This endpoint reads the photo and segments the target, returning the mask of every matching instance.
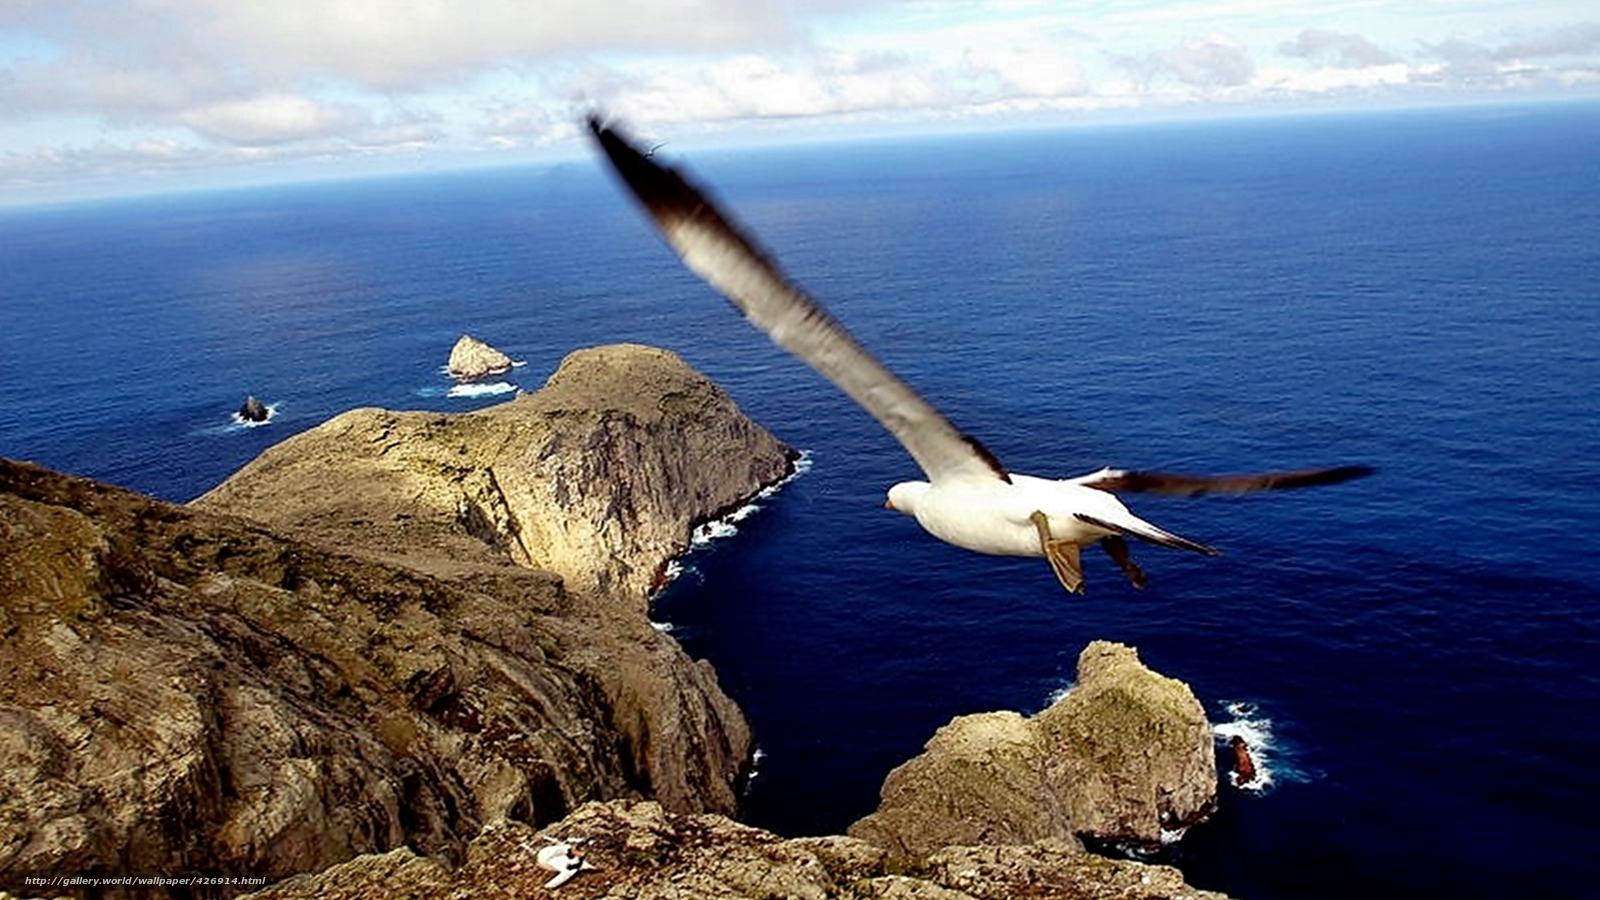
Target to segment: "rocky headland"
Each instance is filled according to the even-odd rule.
[[[1083,653],[1077,691],[1031,720],[1006,713],[958,718],[887,781],[880,809],[843,836],[788,840],[732,821],[752,746],[748,726],[707,663],[694,661],[646,620],[646,598],[697,524],[725,513],[791,472],[795,453],[742,415],[722,391],[666,351],[622,345],[572,353],[541,391],[468,415],[357,409],[279,444],[186,508],[20,462],[0,460],[0,890],[23,891],[28,876],[202,873],[269,878],[268,896],[543,896],[535,853],[553,839],[576,839],[596,868],[559,890],[566,896],[693,897],[1199,897],[1174,870],[1086,854],[1078,836],[1141,841],[1188,821],[1215,796],[1216,776],[1208,729],[1203,762],[1193,754],[1197,708],[1186,687],[1148,672],[1128,648],[1096,644]],[[234,895],[239,887],[177,893]]]
[[[758,489],[790,474],[796,454],[738,411],[723,391],[667,351],[636,345],[616,345],[572,353],[539,391],[467,415],[355,409],[274,446],[193,504],[199,509],[237,513],[281,530],[440,574],[481,565],[531,567],[559,574],[568,589],[626,596],[639,610],[661,579],[666,561],[686,549],[691,527],[741,505]]]
[[[510,357],[488,344],[470,335],[462,335],[453,347],[448,359],[446,370],[451,377],[461,380],[473,380],[509,371],[514,363]]]
[[[914,859],[950,844],[1027,843],[1044,839],[1087,839],[1143,849],[1158,847],[1164,831],[1172,833],[1207,818],[1216,805],[1218,777],[1212,731],[1203,708],[1185,683],[1155,673],[1140,662],[1134,648],[1097,640],[1081,651],[1074,689],[1032,718],[1009,711],[960,716],[936,732],[923,753],[892,771],[883,785],[879,810],[852,825],[848,833],[886,848],[895,858]]]

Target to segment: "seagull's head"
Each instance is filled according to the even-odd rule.
[[[928,482],[917,481],[900,483],[892,486],[888,492],[885,508],[897,511],[907,515],[914,515],[917,505],[923,496],[931,486]]]

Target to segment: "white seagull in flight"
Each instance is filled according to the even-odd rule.
[[[1186,496],[1241,493],[1336,483],[1372,473],[1366,466],[1353,466],[1243,475],[1199,476],[1105,468],[1076,478],[1056,480],[1011,473],[982,444],[958,430],[914,390],[875,359],[824,308],[786,278],[772,259],[702,191],[595,115],[588,127],[609,160],[687,267],[714,287],[773,341],[817,370],[866,410],[901,443],[929,480],[899,483],[889,489],[885,507],[914,517],[924,530],[947,543],[984,554],[1046,558],[1063,587],[1074,594],[1085,590],[1079,549],[1099,543],[1138,589],[1147,583],[1142,570],[1130,559],[1126,536],[1167,547],[1217,556],[1217,549],[1171,533],[1134,515],[1113,492],[1126,491]]]

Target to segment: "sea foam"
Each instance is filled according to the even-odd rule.
[[[494,382],[492,383],[465,383],[452,386],[447,392],[447,396],[453,398],[471,398],[509,393],[518,390],[517,386],[508,382]]]
[[[1222,704],[1228,719],[1212,724],[1213,735],[1219,745],[1225,748],[1234,736],[1244,739],[1256,770],[1256,778],[1248,784],[1238,785],[1236,772],[1230,769],[1227,776],[1230,785],[1245,791],[1264,792],[1272,787],[1277,777],[1293,780],[1304,780],[1303,776],[1288,762],[1276,739],[1273,720],[1262,713],[1257,704],[1246,701],[1227,701]]]
[[[792,472],[784,478],[764,488],[748,503],[735,509],[722,517],[702,523],[691,530],[689,546],[685,556],[705,548],[718,539],[730,537],[738,533],[738,524],[763,508],[760,502],[774,496],[784,487],[811,469],[812,461],[810,451],[801,451],[794,463]],[[679,559],[669,560],[664,570],[661,589],[672,583],[683,573],[696,571]]]

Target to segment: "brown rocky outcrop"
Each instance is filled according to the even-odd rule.
[[[462,335],[453,347],[447,362],[447,371],[452,377],[463,380],[471,380],[509,371],[513,366],[513,359],[486,343],[469,335]]]
[[[687,548],[691,527],[745,501],[756,487],[778,481],[791,470],[794,453],[740,413],[725,393],[668,351],[635,345],[613,345],[569,354],[541,391],[472,413],[455,415],[363,409],[347,412],[271,448],[195,503],[198,508],[239,513],[287,531],[443,573],[460,563],[513,563],[559,573],[572,591],[601,590],[630,598],[641,610],[666,561]]]
[[[837,836],[785,840],[769,832],[739,824],[718,815],[673,815],[655,804],[616,802],[587,804],[561,822],[539,831],[521,824],[496,825],[482,832],[459,867],[406,850],[361,857],[316,875],[292,878],[251,896],[255,900],[362,900],[394,897],[447,898],[629,897],[638,900],[708,900],[714,898],[825,900],[1011,900],[1024,897],[1039,900],[1223,900],[1223,895],[1191,889],[1176,869],[1108,859],[1087,853],[1075,838],[1053,838],[1015,846],[951,846],[909,861],[895,861],[882,849],[856,839]],[[554,873],[537,865],[536,853],[556,840],[571,841],[595,867],[553,891],[542,886]]]
[[[1080,654],[1076,688],[1031,719],[1009,711],[958,717],[937,732],[920,755],[892,771],[883,785],[879,810],[852,825],[848,833],[887,848],[895,859],[915,858],[950,844],[1021,844],[1048,838],[1090,837],[1101,841],[1151,846],[1159,842],[1162,830],[1186,826],[1208,815],[1215,803],[1217,776],[1210,724],[1188,686],[1145,668],[1131,647],[1096,641]]]
[[[18,889],[27,875],[204,872],[280,877],[403,845],[456,860],[486,822],[550,823],[587,799],[653,798],[672,811],[732,811],[751,745],[747,726],[706,663],[695,663],[643,616],[644,577],[685,545],[691,523],[739,502],[787,472],[789,451],[736,411],[722,393],[665,351],[615,346],[572,355],[544,393],[464,416],[358,410],[270,450],[195,507],[180,507],[26,464],[0,460],[0,888]],[[547,560],[566,569],[560,575],[527,567]]]

